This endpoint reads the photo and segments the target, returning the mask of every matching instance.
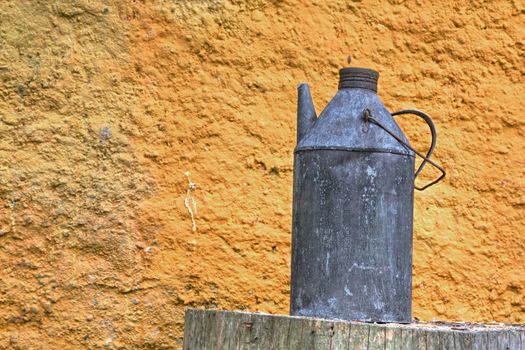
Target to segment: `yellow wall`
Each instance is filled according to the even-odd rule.
[[[203,307],[286,313],[288,309],[292,175],[297,82],[310,82],[318,112],[336,92],[338,71],[351,53],[355,65],[380,70],[380,96],[389,109],[418,108],[432,115],[439,131],[436,157],[448,170],[446,181],[416,196],[414,258],[414,316],[424,319],[525,322],[525,175],[525,86],[525,9],[522,1],[302,1],[298,0],[90,1],[3,1],[0,13],[0,221],[0,349],[168,348],[179,348],[185,307]],[[413,144],[424,150],[429,141],[426,126],[409,120],[402,124]],[[195,232],[185,202],[191,207],[196,203]],[[197,186],[188,191],[190,181]]]

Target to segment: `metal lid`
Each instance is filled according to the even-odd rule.
[[[352,88],[359,88],[371,90],[377,93],[377,84],[379,76],[378,72],[371,69],[354,67],[349,67],[340,69],[339,73],[340,77],[339,82],[339,89]]]

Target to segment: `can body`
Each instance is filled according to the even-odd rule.
[[[377,151],[325,149],[309,149],[295,151],[294,165],[293,230],[292,234],[291,315],[323,318],[383,322],[411,322],[412,247],[414,164],[414,156]]]

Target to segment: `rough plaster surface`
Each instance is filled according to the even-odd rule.
[[[416,107],[433,115],[439,134],[436,157],[450,172],[445,182],[415,196],[414,316],[424,319],[525,322],[524,142],[525,9],[522,1],[247,1],[243,0],[149,1],[2,1],[0,5],[0,199],[0,349],[178,349],[181,343],[185,306],[286,313],[288,309],[291,211],[292,151],[294,146],[296,83],[309,81],[319,111],[335,93],[338,70],[352,53],[355,64],[381,71],[379,95],[391,110]],[[402,124],[412,143],[423,149],[429,141],[424,125],[408,120]]]

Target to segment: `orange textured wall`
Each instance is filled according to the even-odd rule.
[[[446,181],[416,196],[414,256],[414,316],[424,319],[525,322],[525,155],[525,84],[525,7],[521,1],[261,1],[234,0],[156,1],[2,1],[0,15],[0,197],[0,349],[179,349],[186,306],[286,313],[288,308],[291,212],[292,152],[294,148],[296,83],[310,82],[319,112],[336,91],[338,71],[351,53],[355,64],[381,71],[379,94],[389,109],[418,108],[433,115],[439,134],[436,158],[450,171]],[[429,141],[425,125],[408,121],[402,124],[413,144],[423,149]]]

